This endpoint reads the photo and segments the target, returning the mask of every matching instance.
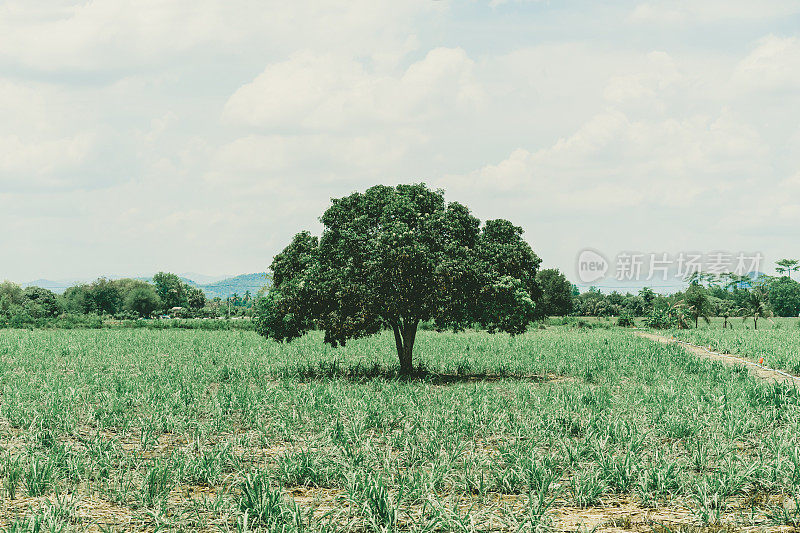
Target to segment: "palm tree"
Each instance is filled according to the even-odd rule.
[[[776,262],[777,267],[776,268],[777,272],[782,274],[786,273],[791,279],[792,272],[800,269],[800,261],[792,259],[783,259]]]
[[[726,289],[741,289],[749,287],[752,281],[752,277],[745,275],[740,275],[733,273],[727,273],[724,277],[729,281],[725,286]]]
[[[729,300],[721,300],[718,310],[719,316],[724,317],[723,329],[727,329],[729,325],[728,319],[732,316],[734,316],[734,311],[735,311],[733,302]],[[731,326],[732,329],[732,323]]]
[[[771,317],[772,313],[769,307],[769,302],[766,290],[762,286],[757,286],[750,290],[745,301],[744,306],[741,310],[743,320],[752,317],[754,321],[754,329],[757,329],[758,319],[762,317]]]
[[[679,301],[669,306],[667,310],[667,315],[678,329],[690,329],[690,320],[689,322],[690,313],[687,308],[685,301]]]
[[[707,284],[711,284],[714,283],[717,277],[716,275],[709,273],[705,273],[701,271],[694,271],[692,274],[684,278],[684,281],[688,282],[690,285],[694,285],[698,284],[703,286]]]
[[[702,286],[695,282],[690,285],[685,294],[683,301],[686,309],[690,316],[694,321],[696,330],[698,327],[700,318],[704,319],[705,323],[710,323],[710,317],[713,312],[712,306],[706,291]]]

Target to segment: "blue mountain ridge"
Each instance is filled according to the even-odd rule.
[[[243,296],[248,290],[253,297],[263,288],[269,286],[272,278],[265,272],[258,273],[244,274],[226,278],[215,282],[202,284],[188,278],[179,276],[183,282],[202,289],[208,298],[220,297],[224,299],[234,294]],[[68,287],[84,283],[91,283],[91,279],[57,280],[38,279],[33,281],[22,283],[22,287],[37,286],[50,290],[58,294],[65,292]],[[132,278],[152,283],[152,277],[137,276]],[[109,279],[120,279],[126,276],[110,276]]]

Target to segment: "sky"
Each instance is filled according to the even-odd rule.
[[[482,220],[505,217],[521,227],[545,266],[559,268],[574,279],[578,254],[587,247],[612,258],[623,251],[676,254],[688,250],[762,253],[767,272],[775,259],[800,256],[800,3],[795,0],[592,1],[306,0],[111,0],[86,2],[6,0],[0,6],[0,278],[18,281],[143,274],[163,270],[218,275],[265,271],[273,258],[302,228],[320,233],[318,218],[332,199],[375,185],[424,182],[469,207]]]

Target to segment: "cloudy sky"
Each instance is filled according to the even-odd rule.
[[[265,270],[273,257],[299,229],[320,230],[317,218],[332,198],[379,183],[422,182],[446,189],[448,199],[465,202],[480,219],[505,217],[519,224],[545,264],[574,274],[577,252],[589,246],[611,256],[622,250],[675,253],[686,250],[760,251],[770,260],[800,254],[800,4],[795,0],[675,0],[662,2],[378,0],[266,2],[262,0],[159,0],[49,1],[4,0],[0,10],[0,277],[19,281],[148,273],[159,270],[230,274]]]

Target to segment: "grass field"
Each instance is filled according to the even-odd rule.
[[[800,327],[800,319],[793,317],[774,317],[772,318],[760,318],[758,322],[758,331],[765,330],[793,328],[798,331],[796,328]],[[753,330],[753,318],[748,318],[734,317],[728,319],[729,328],[735,331],[742,330]],[[700,320],[698,329],[723,329],[724,318],[720,317],[711,317],[708,323]]]
[[[664,532],[690,528],[760,529],[800,525],[800,415],[798,390],[758,383],[742,369],[701,360],[678,347],[656,344],[624,330],[553,327],[514,338],[477,332],[442,334],[421,331],[415,350],[425,371],[415,380],[394,379],[393,340],[387,334],[355,342],[338,351],[323,345],[317,333],[289,345],[274,344],[246,331],[50,330],[0,331],[0,526],[12,531],[115,530],[415,531],[628,530]]]
[[[800,330],[797,326],[797,320],[770,323],[764,319],[760,321],[773,327],[762,328],[760,323],[758,330],[753,329],[751,323],[749,328],[728,329],[716,328],[702,328],[694,330],[677,330],[668,332],[679,339],[708,347],[716,351],[735,354],[756,361],[763,356],[765,365],[770,367],[780,369],[800,376]]]

